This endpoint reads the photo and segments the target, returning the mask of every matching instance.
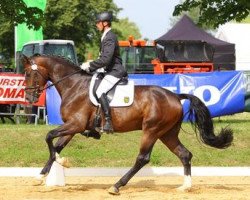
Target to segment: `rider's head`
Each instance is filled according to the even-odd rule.
[[[111,22],[113,17],[111,12],[109,12],[105,11],[105,12],[100,13],[96,15],[96,25],[98,29],[98,30],[103,32],[105,29],[110,27],[111,26]]]

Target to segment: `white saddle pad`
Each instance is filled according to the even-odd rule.
[[[122,107],[129,106],[133,103],[134,99],[134,82],[130,80],[129,79],[128,84],[124,85],[118,85],[116,86],[114,96],[110,104],[111,107]],[[94,74],[91,80],[89,90],[89,94],[91,102],[95,105],[98,106],[99,104],[93,94],[93,89],[97,75],[98,74]]]

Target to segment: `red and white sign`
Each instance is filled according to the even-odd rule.
[[[29,103],[25,101],[25,79],[24,75],[20,74],[0,73],[0,104],[25,104]],[[39,102],[35,104],[41,105],[45,105],[45,92],[43,92],[43,93],[39,99]]]

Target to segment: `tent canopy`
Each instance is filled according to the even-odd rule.
[[[158,44],[165,46],[164,45],[166,46],[167,42],[172,41],[187,41],[191,42],[192,41],[196,42],[198,41],[205,42],[209,44],[213,47],[214,51],[213,59],[214,67],[215,70],[219,69],[220,70],[235,70],[235,44],[229,43],[216,38],[211,35],[205,31],[196,26],[194,22],[186,15],[184,15],[175,25],[175,26],[166,33],[154,41]]]

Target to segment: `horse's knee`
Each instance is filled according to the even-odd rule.
[[[47,143],[51,141],[54,137],[53,136],[54,131],[52,130],[51,132],[50,130],[46,136],[45,140]]]

